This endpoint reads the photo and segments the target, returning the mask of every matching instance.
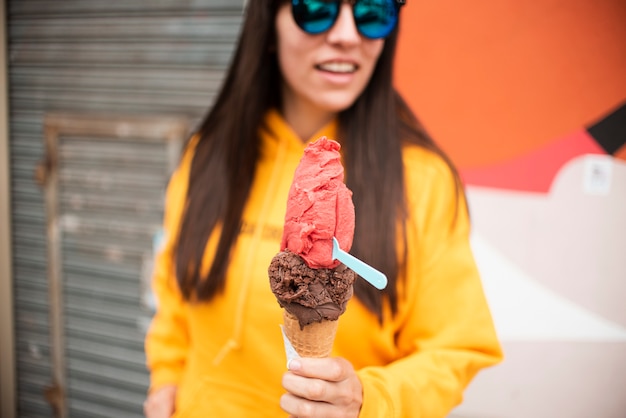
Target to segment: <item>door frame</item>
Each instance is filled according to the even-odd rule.
[[[6,4],[4,1],[0,8],[0,226],[0,279],[0,416],[8,418],[14,418],[16,413],[15,388],[16,384],[14,334],[13,297],[12,255],[11,246],[11,207],[10,174],[9,129],[8,123],[7,42]]]

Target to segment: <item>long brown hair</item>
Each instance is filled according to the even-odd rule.
[[[240,231],[242,214],[251,186],[259,154],[260,143],[258,130],[267,111],[273,107],[280,108],[280,73],[273,47],[276,41],[274,21],[278,9],[285,0],[255,0],[249,2],[238,45],[221,91],[214,105],[199,128],[199,138],[191,167],[186,211],[182,223],[176,254],[176,273],[183,296],[187,299],[209,300],[223,289],[231,250]],[[368,86],[351,107],[338,116],[339,133],[346,169],[346,183],[352,191],[356,214],[356,227],[352,253],[385,273],[390,282],[382,293],[360,279],[355,283],[355,296],[382,320],[383,298],[387,298],[393,313],[397,310],[397,283],[406,254],[397,254],[398,232],[406,217],[402,160],[403,140],[430,149],[446,158],[424,131],[409,108],[392,86],[393,64],[398,33],[398,27],[387,39]],[[207,277],[201,277],[202,258],[210,234],[218,225],[222,228],[214,259]]]

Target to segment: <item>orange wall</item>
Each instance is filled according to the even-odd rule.
[[[408,0],[403,12],[395,83],[431,133],[462,169],[488,165],[522,155],[551,141],[594,122],[626,98],[626,0],[560,0],[518,1],[512,0],[460,2],[448,0],[430,1]],[[617,155],[625,155],[624,148]]]

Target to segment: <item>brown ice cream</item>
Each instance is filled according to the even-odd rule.
[[[347,302],[351,298],[353,291],[353,285],[357,274],[342,264],[333,269],[323,268],[311,269],[300,256],[286,250],[277,254],[273,259],[268,269],[271,288],[281,306],[292,315],[297,318],[301,329],[310,324],[325,320],[336,321],[345,311]]]

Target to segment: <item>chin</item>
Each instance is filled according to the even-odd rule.
[[[347,98],[339,100],[335,99],[321,102],[319,100],[317,103],[318,107],[328,112],[337,113],[341,112],[347,109],[353,105],[357,98],[350,97],[352,98]]]

